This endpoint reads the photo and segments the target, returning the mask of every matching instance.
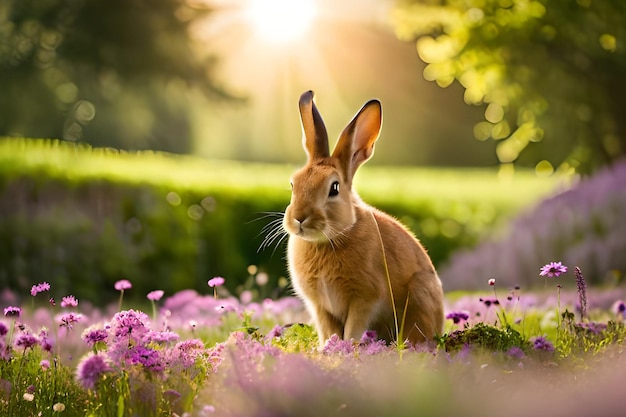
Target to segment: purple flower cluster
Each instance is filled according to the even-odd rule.
[[[455,312],[451,312],[446,315],[446,319],[451,320],[452,320],[454,324],[458,324],[462,322],[466,321],[469,319],[469,315],[467,312],[463,311],[453,311]]]
[[[32,286],[30,294],[33,296],[35,296],[39,293],[47,291],[51,290],[50,289],[50,284],[46,282],[44,282]]]
[[[533,349],[538,351],[553,352],[555,349],[552,343],[544,337],[542,336],[537,336],[539,337],[535,337],[532,341],[533,345]]]
[[[511,223],[506,234],[498,239],[487,240],[472,249],[456,252],[447,264],[439,268],[439,274],[449,290],[459,289],[480,288],[484,277],[495,276],[506,285],[522,284],[526,287],[537,284],[535,266],[544,264],[546,258],[561,259],[566,265],[578,265],[592,281],[587,284],[598,283],[611,277],[611,271],[626,271],[626,259],[623,255],[626,244],[626,223],[623,219],[626,208],[626,159],[598,172],[592,177],[580,181],[568,190],[543,201],[533,209],[522,214]]]

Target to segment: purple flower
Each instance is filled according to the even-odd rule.
[[[34,346],[37,345],[38,341],[36,337],[32,335],[27,333],[22,333],[16,340],[15,345],[19,347],[23,347],[25,350]]]
[[[619,300],[614,303],[613,308],[616,315],[624,317],[626,313],[626,304],[623,300]],[[0,336],[2,335],[0,332]]]
[[[46,370],[50,368],[50,364],[49,360],[44,359],[40,361],[40,367],[44,370]]]
[[[114,288],[119,291],[122,291],[133,288],[132,287],[132,285],[130,281],[125,279],[117,281],[114,285]]]
[[[514,358],[521,359],[525,358],[525,356],[524,352],[521,348],[517,346],[513,346],[505,353],[509,356]]]
[[[347,340],[342,340],[335,334],[334,333],[326,343],[323,349],[323,354],[342,354],[346,355],[354,353],[354,347],[351,341]]]
[[[1,337],[5,336],[8,332],[8,327],[2,322],[0,322],[0,337]]]
[[[60,305],[64,308],[71,307],[77,307],[78,305],[78,300],[72,295],[68,295],[70,296],[63,297],[63,298]]]
[[[151,349],[141,345],[135,345],[129,353],[130,361],[131,364],[141,364],[147,369],[154,372],[161,372],[165,369],[165,365],[162,362],[158,351]]]
[[[69,330],[73,329],[74,324],[79,322],[82,318],[82,314],[76,314],[71,312],[69,313],[63,314],[60,318],[60,325],[61,327],[65,327]]]
[[[148,300],[153,301],[158,301],[163,297],[164,293],[164,291],[160,290],[156,290],[149,292],[147,295]]]
[[[283,326],[276,324],[273,328],[267,335],[267,338],[272,339],[282,336],[283,330],[284,330]]]
[[[376,331],[372,330],[366,330],[363,334],[361,338],[360,343],[364,345],[375,343],[378,339]]]
[[[546,338],[542,336],[539,336],[534,338],[533,343],[533,349],[536,350],[541,351],[552,352],[554,351],[554,347],[551,342],[546,339]]]
[[[103,374],[110,371],[109,367],[103,356],[91,352],[83,358],[77,366],[75,375],[78,382],[85,388],[90,390],[95,388],[96,384],[101,378]]]
[[[36,296],[39,293],[50,290],[50,284],[46,282],[45,282],[34,285],[33,285],[30,292],[32,296]]]
[[[88,329],[80,336],[88,345],[93,347],[97,342],[103,342],[107,340],[108,334],[106,330],[102,329]]]
[[[208,286],[211,287],[216,287],[221,286],[225,283],[225,279],[222,277],[214,277],[208,281]]]
[[[48,330],[44,328],[40,331],[39,336],[39,343],[42,349],[47,352],[51,352],[52,350],[52,343],[48,336]]]
[[[21,313],[21,308],[13,306],[9,306],[4,309],[4,316],[8,318],[11,318],[16,317],[14,318],[20,317]]]
[[[457,312],[453,312],[449,313],[446,315],[446,319],[452,320],[454,324],[458,324],[469,319],[469,314],[463,311],[459,311]]]
[[[575,267],[574,276],[575,274],[578,295],[580,307],[581,317],[581,322],[587,315],[587,305],[586,288],[586,284],[585,279],[579,267]]]
[[[132,335],[137,338],[141,338],[148,330],[146,325],[149,321],[148,317],[144,312],[132,310],[122,311],[115,314],[112,321],[109,326],[115,339]]]
[[[554,277],[558,277],[563,274],[567,272],[568,268],[560,262],[552,262],[545,265],[540,269],[540,276]]]

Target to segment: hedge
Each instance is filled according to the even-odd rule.
[[[121,278],[130,280],[134,287],[125,295],[140,301],[150,290],[161,289],[170,294],[187,287],[207,292],[207,280],[216,275],[225,276],[228,289],[235,292],[254,286],[254,273],[265,272],[270,279],[266,286],[253,288],[264,296],[277,296],[288,291],[283,245],[258,251],[263,239],[263,228],[272,219],[265,214],[282,212],[289,201],[289,175],[296,167],[209,160],[152,152],[130,153],[51,140],[0,138],[0,286],[22,292],[38,282],[52,282],[61,295],[71,294],[105,304],[117,296],[112,284]],[[519,209],[549,192],[555,185],[556,179],[540,179],[529,173],[518,174],[512,182],[498,182],[493,171],[457,171],[429,169],[371,167],[359,174],[358,186],[365,200],[398,217],[419,236],[437,265],[447,259],[456,249],[474,246],[487,231],[494,230]]]

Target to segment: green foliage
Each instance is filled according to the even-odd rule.
[[[471,327],[467,326],[462,330],[458,330],[446,335],[442,336],[439,341],[439,346],[449,352],[459,351],[465,346],[493,351],[507,352],[511,347],[518,347],[525,350],[530,348],[530,343],[519,332],[509,325],[505,325],[500,328],[480,322]]]
[[[294,353],[305,353],[314,351],[319,345],[316,331],[312,326],[300,323],[296,323],[286,327],[283,331],[280,337],[273,340],[273,344],[281,348],[287,352]]]
[[[497,155],[502,163],[538,164],[538,168],[551,169],[551,165],[587,171],[614,160],[626,152],[626,125],[621,111],[626,90],[623,74],[626,69],[626,30],[623,23],[626,16],[626,3],[617,1],[477,0],[435,0],[426,2],[400,1],[395,16],[396,32],[401,39],[417,39],[417,48],[420,58],[428,64],[424,72],[425,78],[445,88],[456,80],[464,87],[466,103],[476,105],[486,104],[484,121],[475,125],[474,134],[478,140],[498,140]]]
[[[191,26],[210,12],[205,5],[177,0],[165,0],[155,4],[143,1],[105,0],[21,0],[1,2],[0,7],[0,90],[4,93],[0,105],[0,135],[26,135],[63,138],[70,140],[86,140],[93,144],[121,147],[128,149],[161,149],[180,152],[190,152],[190,116],[193,109],[201,100],[190,100],[191,95],[206,98],[223,98],[228,97],[212,78],[215,59],[201,55],[190,33]]]
[[[38,345],[33,348],[22,350],[21,354],[7,360],[3,356],[0,360],[0,415],[7,416],[25,416],[36,415],[47,416],[60,415],[52,408],[57,404],[56,408],[63,406],[64,410],[62,415],[73,416],[84,416],[89,404],[89,396],[74,380],[72,368],[53,359],[50,355],[43,352]],[[43,359],[49,360],[50,367],[46,369],[40,364]]]
[[[290,200],[288,180],[294,167],[214,161],[151,152],[127,153],[55,141],[15,139],[0,140],[0,286],[26,292],[35,282],[53,282],[62,295],[71,293],[104,305],[117,297],[112,284],[123,278],[131,280],[134,287],[123,297],[141,301],[149,291],[160,289],[169,294],[188,287],[207,292],[207,280],[216,275],[226,276],[226,286],[235,294],[246,287],[253,277],[246,273],[247,265],[256,265],[270,276],[267,287],[276,290],[262,296],[276,296],[285,291],[283,246],[258,251],[264,238],[262,228],[268,223],[265,213],[281,213]],[[398,217],[419,236],[437,265],[456,249],[473,245],[488,230],[496,228],[510,215],[554,187],[555,179],[539,179],[532,174],[521,173],[513,178],[497,180],[494,172],[386,168],[366,170],[359,174],[357,186],[366,201]]]

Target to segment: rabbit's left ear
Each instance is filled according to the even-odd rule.
[[[376,100],[370,100],[360,109],[343,131],[337,143],[332,156],[338,159],[343,167],[346,178],[352,179],[356,171],[360,165],[371,157],[374,151],[374,145],[380,134],[382,123],[382,107],[380,101]]]

